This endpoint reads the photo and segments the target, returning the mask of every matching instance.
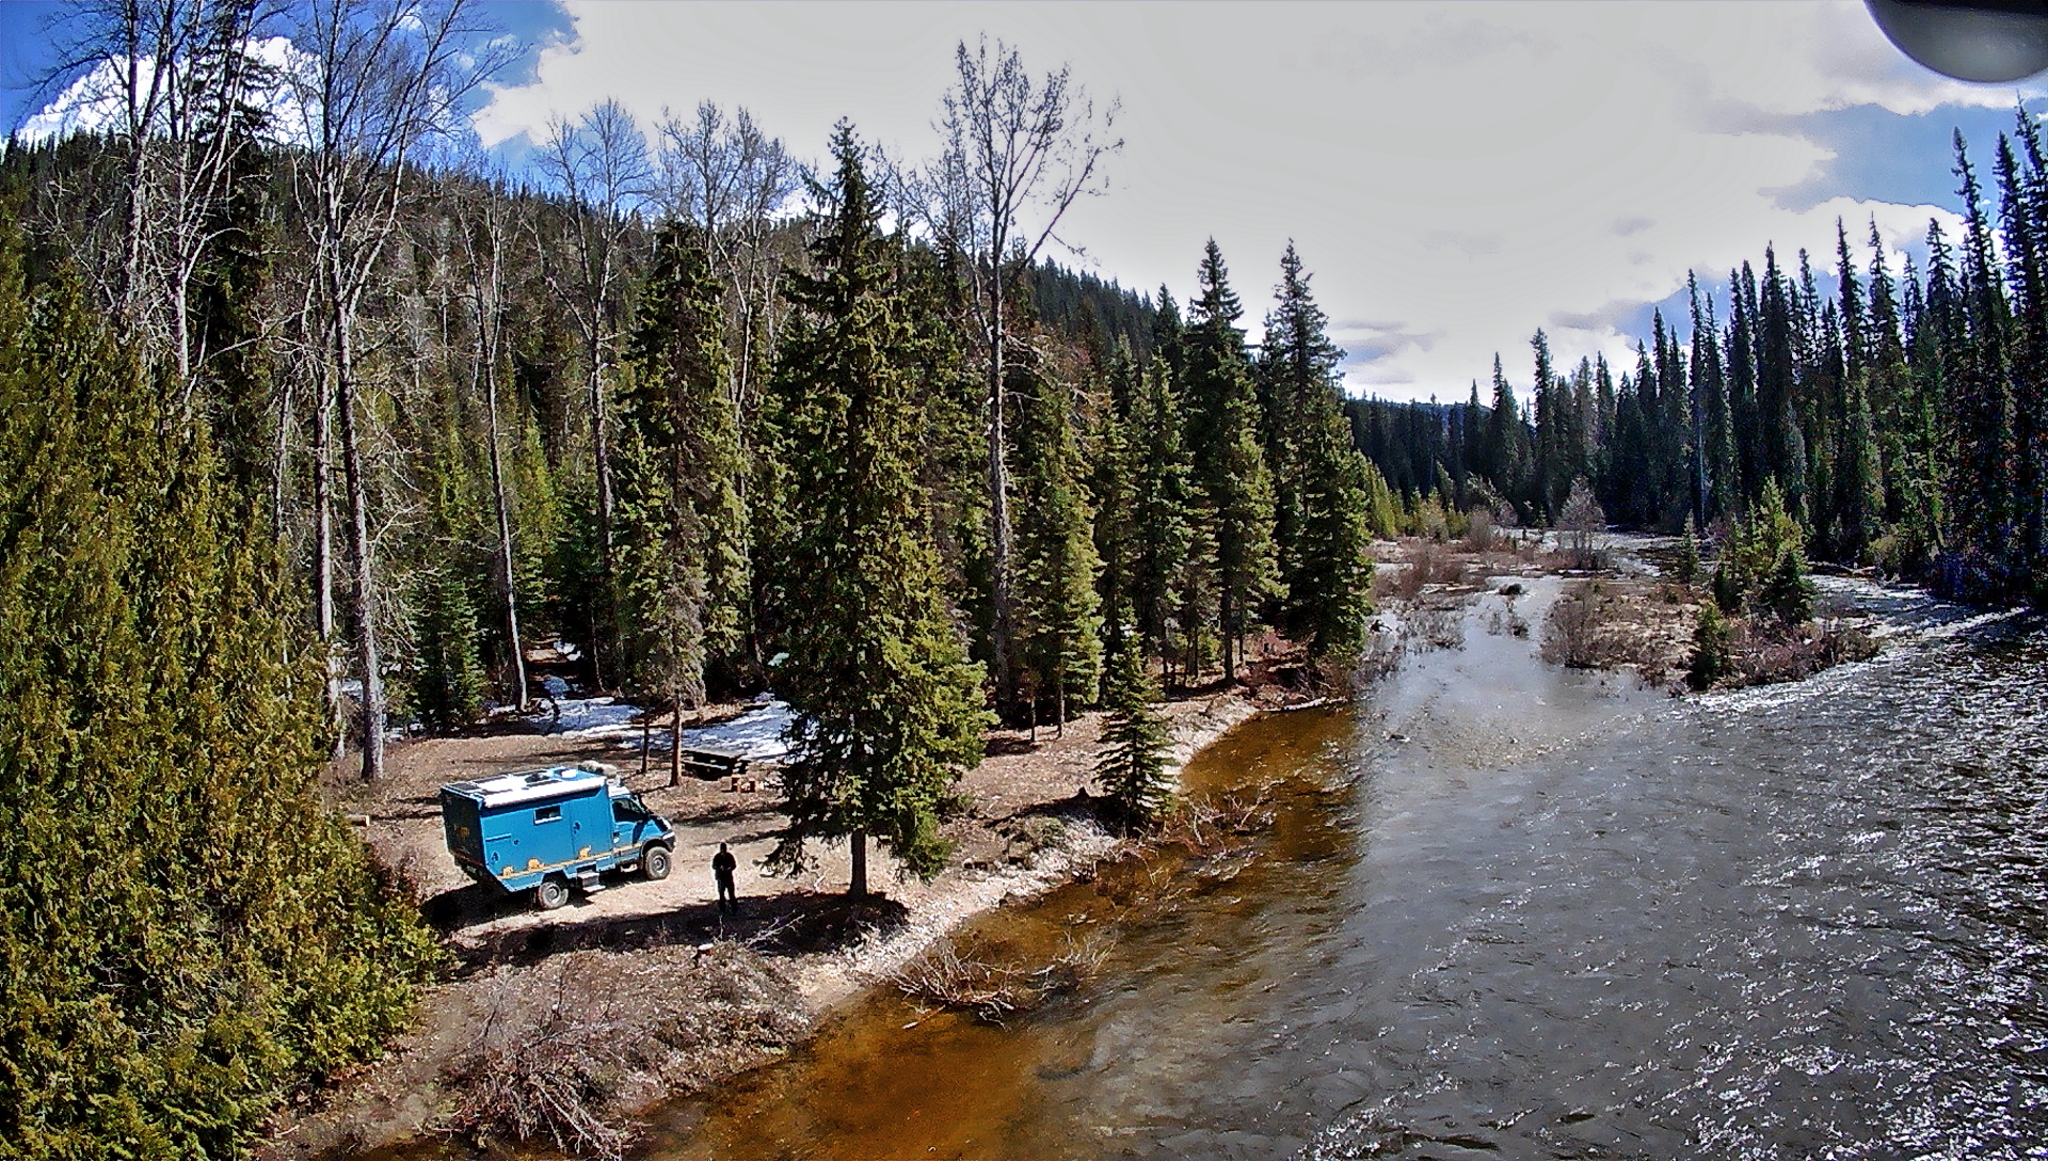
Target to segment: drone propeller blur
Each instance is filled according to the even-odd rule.
[[[1917,63],[1951,78],[1976,83],[2008,83],[2048,70],[2048,3],[2041,0],[1865,0],[1879,28],[1898,49]]]

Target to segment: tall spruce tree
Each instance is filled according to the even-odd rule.
[[[1198,548],[1194,486],[1182,436],[1180,399],[1171,382],[1169,364],[1157,356],[1140,379],[1130,426],[1132,473],[1132,561],[1130,570],[1133,620],[1145,652],[1170,659],[1187,656],[1189,641],[1198,640],[1208,619],[1207,603],[1198,601],[1191,616],[1184,599],[1189,591],[1207,592],[1206,582],[1190,579],[1207,576],[1207,557]]]
[[[1132,416],[1140,392],[1139,375],[1128,345],[1119,339],[1112,352],[1109,376],[1112,406],[1100,418],[1091,444],[1087,486],[1094,513],[1091,529],[1101,570],[1098,576],[1099,607],[1110,614],[1105,620],[1103,640],[1105,652],[1114,652],[1135,631],[1136,581],[1139,566],[1136,488],[1139,465]]]
[[[614,554],[623,674],[631,685],[671,707],[671,785],[679,781],[682,710],[703,704],[707,661],[739,646],[748,577],[740,488],[744,470],[737,425],[726,397],[728,364],[723,336],[722,287],[710,272],[708,254],[695,225],[678,221],[663,227],[626,352],[630,372],[620,404],[622,436],[618,450]]]
[[[1046,373],[1036,360],[1025,355],[1010,363],[1010,395],[1017,401],[1016,450],[1017,535],[1016,638],[1033,729],[1041,717],[1040,704],[1050,699],[1055,726],[1062,734],[1071,706],[1095,703],[1102,668],[1100,598],[1095,586],[1102,564],[1094,543],[1083,478],[1083,464],[1072,420],[1073,392]]]
[[[1243,307],[1230,285],[1220,250],[1210,238],[1198,271],[1199,293],[1187,335],[1186,398],[1189,448],[1213,546],[1218,638],[1226,681],[1235,679],[1242,641],[1263,602],[1281,594],[1273,536],[1274,502],[1271,476],[1259,437],[1260,412],[1243,334],[1237,325]]]
[[[1485,436],[1486,457],[1492,468],[1492,480],[1497,491],[1505,498],[1520,505],[1525,499],[1528,457],[1528,436],[1513,391],[1502,370],[1500,357],[1496,352],[1493,371],[1493,401]]]
[[[1569,466],[1565,462],[1566,418],[1547,337],[1540,327],[1531,338],[1531,347],[1534,361],[1533,396],[1535,427],[1535,443],[1531,471],[1533,497],[1545,522],[1552,523],[1560,512],[1571,481]]]
[[[1957,523],[1963,553],[1949,561],[1947,589],[1971,599],[1996,599],[2010,592],[2015,524],[2012,442],[2010,315],[1981,192],[1959,130],[1953,141],[1966,225],[1958,289],[1964,330],[1949,385],[1952,440],[1957,452],[1957,470],[1951,475],[1951,511]]]
[[[1371,609],[1370,590],[1368,464],[1353,445],[1335,377],[1344,352],[1326,337],[1327,317],[1314,300],[1300,259],[1291,241],[1283,255],[1276,304],[1266,321],[1259,371],[1271,406],[1278,500],[1275,536],[1281,581],[1286,593],[1280,623],[1288,634],[1307,642],[1313,655],[1350,652],[1360,646]]]
[[[981,666],[970,662],[941,598],[938,557],[927,536],[924,500],[915,477],[920,427],[905,366],[910,335],[898,297],[896,257],[875,227],[880,212],[852,127],[842,120],[831,143],[837,172],[830,186],[814,191],[831,211],[811,250],[815,274],[791,274],[784,292],[797,311],[780,348],[774,384],[784,408],[784,451],[788,458],[788,544],[778,555],[785,598],[804,615],[791,618],[780,636],[787,658],[776,678],[795,715],[788,731],[793,755],[781,774],[788,824],[769,861],[790,871],[808,865],[807,843],[846,837],[852,846],[852,894],[866,894],[866,837],[887,843],[906,873],[929,878],[942,867],[948,847],[938,834],[938,810],[951,784],[980,761],[986,726]]]
[[[1691,375],[1693,395],[1695,507],[1693,523],[1696,529],[1706,528],[1709,521],[1733,508],[1738,492],[1737,463],[1720,336],[1711,295],[1702,297],[1692,273],[1687,273],[1692,305],[1692,360]]]

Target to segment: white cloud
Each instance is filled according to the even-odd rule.
[[[1771,240],[1788,259],[1800,246],[1831,256],[1838,213],[1860,243],[1873,213],[1891,239],[1918,238],[1933,207],[1890,205],[1861,190],[1794,212],[1770,193],[1815,178],[1831,154],[1799,130],[1798,117],[1862,104],[1912,114],[1951,104],[2011,107],[2011,87],[1969,87],[1931,75],[1894,53],[1857,2],[1446,5],[873,4],[673,5],[570,3],[575,38],[542,50],[534,83],[500,90],[476,120],[485,143],[501,142],[616,96],[650,125],[664,105],[682,111],[704,99],[748,107],[799,155],[820,153],[832,122],[844,115],[895,154],[927,157],[937,146],[930,124],[951,74],[953,44],[985,32],[1018,46],[1034,70],[1065,62],[1098,99],[1121,96],[1127,151],[1109,165],[1115,192],[1076,206],[1064,233],[1087,247],[1098,270],[1142,289],[1166,282],[1184,299],[1205,237],[1218,238],[1253,323],[1264,310],[1282,246],[1293,237],[1332,316],[1387,320],[1384,329],[1337,334],[1373,364],[1352,363],[1352,384],[1390,393],[1460,397],[1500,350],[1515,380],[1525,379],[1528,334],[1558,318],[1590,323],[1551,334],[1560,363],[1603,349],[1613,361],[1627,358],[1614,304],[1659,300],[1682,286],[1689,265],[1714,284]]]
[[[112,60],[103,60],[69,84],[59,96],[23,123],[18,133],[25,142],[36,142],[81,133],[123,128],[127,120],[124,70]],[[304,142],[305,115],[290,85],[281,81],[270,88],[249,94],[248,100],[270,113],[269,132],[275,141]],[[306,66],[306,59],[285,36],[275,36],[251,42],[250,54],[279,77]],[[146,89],[156,70],[153,57],[140,59],[138,87]]]

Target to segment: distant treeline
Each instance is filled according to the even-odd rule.
[[[1520,519],[1555,522],[1575,479],[1588,481],[1610,519],[1623,526],[1676,531],[1688,520],[1706,531],[1749,511],[1775,481],[1814,555],[1848,565],[1871,564],[1969,601],[2001,603],[2048,598],[2048,436],[2048,173],[2035,120],[2022,110],[2015,134],[2000,136],[1995,155],[1996,206],[1987,202],[1959,132],[1953,165],[1966,214],[1963,237],[1952,240],[1930,221],[1924,271],[1908,256],[1900,272],[1889,270],[1874,221],[1861,255],[1839,223],[1832,294],[1822,295],[1806,251],[1788,269],[1767,246],[1761,275],[1747,262],[1727,276],[1725,321],[1705,287],[1692,281],[1688,342],[1658,314],[1631,367],[1617,373],[1601,359],[1557,369],[1541,330],[1532,338],[1533,407],[1521,409],[1497,355],[1487,399],[1476,382],[1462,405],[1355,400],[1347,405],[1359,445],[1400,493],[1439,494],[1455,510],[1506,502]]]

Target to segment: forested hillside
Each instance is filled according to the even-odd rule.
[[[525,654],[549,641],[582,658],[581,685],[664,709],[771,686],[793,703],[806,756],[787,780],[785,862],[801,865],[805,840],[877,836],[916,874],[936,871],[935,813],[991,721],[1058,723],[1098,701],[1105,671],[1184,687],[1239,673],[1249,638],[1271,625],[1325,659],[1356,649],[1369,611],[1369,539],[1390,531],[1387,491],[1344,427],[1337,359],[1301,258],[1282,255],[1263,348],[1253,349],[1221,251],[1188,255],[1200,290],[1185,312],[1037,253],[1065,204],[1097,191],[1119,144],[1058,72],[1035,77],[1002,45],[961,46],[943,157],[886,164],[845,124],[832,141],[788,145],[713,103],[648,130],[611,102],[553,130],[529,173],[503,174],[463,148],[458,102],[488,75],[475,8],[310,4],[276,17],[245,5],[172,3],[92,9],[91,44],[113,61],[147,43],[161,68],[129,83],[118,124],[51,142],[9,141],[0,162],[4,580],[0,595],[0,824],[6,827],[4,1136],[26,1156],[231,1154],[280,1093],[378,1047],[432,959],[418,928],[373,882],[361,847],[318,808],[313,778],[330,754],[375,781],[394,730],[454,730],[538,695]],[[268,74],[251,47],[273,31],[293,35],[298,75]],[[1038,110],[1020,137],[993,132],[1017,108]],[[831,151],[815,174],[797,149]]]
[[[1801,253],[1787,262],[1766,245],[1759,270],[1748,261],[1729,273],[1723,294],[1695,279],[1684,331],[1657,314],[1632,367],[1610,368],[1603,359],[1556,368],[1541,330],[1531,340],[1533,407],[1522,408],[1497,355],[1487,397],[1476,382],[1465,404],[1400,404],[1364,399],[1349,404],[1360,445],[1412,504],[1430,493],[1454,513],[1507,501],[1531,523],[1556,523],[1576,480],[1588,481],[1609,519],[1628,528],[1722,530],[1759,502],[1774,482],[1816,556],[1850,565],[1872,564],[1966,600],[1999,603],[2048,598],[2048,438],[2043,431],[2048,375],[2048,170],[2035,120],[2022,111],[2014,135],[2001,135],[1994,155],[1995,205],[1987,199],[1959,133],[1953,165],[1967,224],[1959,240],[1929,222],[1924,270],[1908,255],[1901,271],[1890,270],[1874,222],[1863,246],[1841,222],[1832,261]],[[1826,262],[1835,288],[1824,294],[1815,267]]]

